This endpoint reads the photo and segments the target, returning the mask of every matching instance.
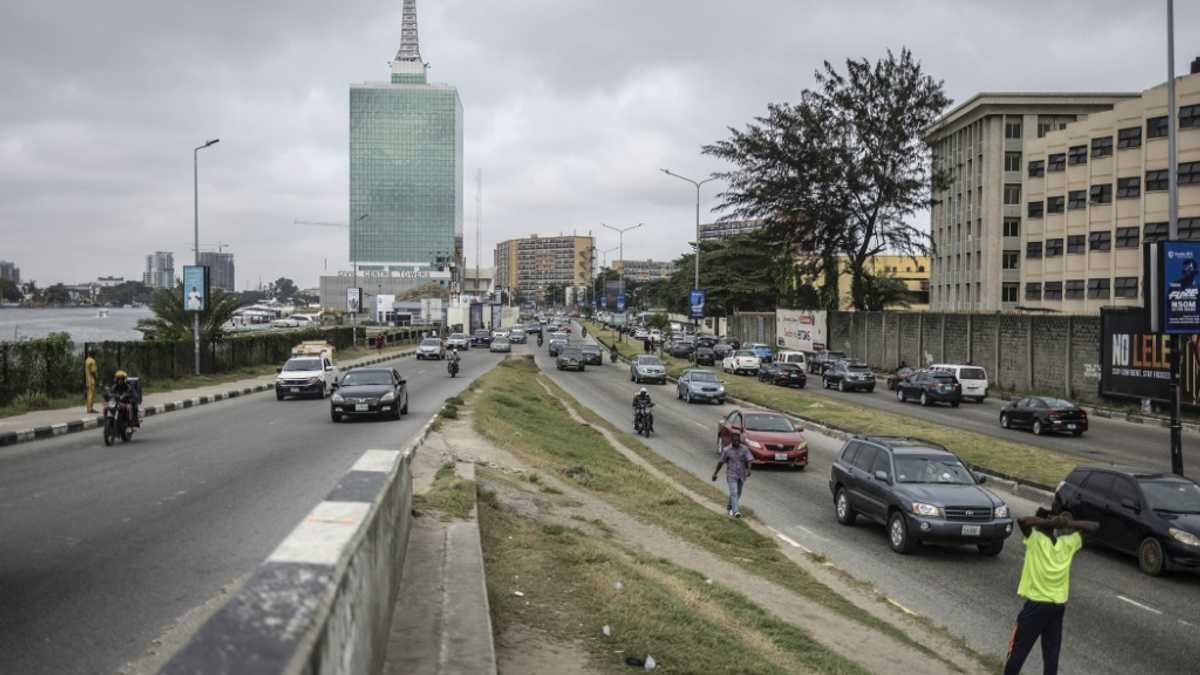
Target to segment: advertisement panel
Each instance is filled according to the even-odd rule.
[[[352,287],[347,289],[347,312],[351,314],[356,314],[360,312],[362,308],[362,287]]]
[[[1169,338],[1166,334],[1156,334],[1149,331],[1145,312],[1140,308],[1126,309],[1103,309],[1101,313],[1101,353],[1100,392],[1102,396],[1133,399],[1146,399],[1165,403],[1170,399]],[[1182,401],[1185,406],[1200,407],[1200,338],[1184,338],[1184,357],[1181,361]]]
[[[776,317],[776,346],[782,349],[807,352],[822,351],[827,348],[827,312],[823,310],[799,310],[777,309],[775,313]]]
[[[693,320],[698,320],[704,318],[705,291],[701,289],[692,289],[689,298],[689,318]]]
[[[1161,241],[1161,264],[1163,284],[1162,298],[1164,303],[1162,309],[1163,332],[1170,334],[1193,334],[1200,333],[1200,286],[1198,286],[1198,264],[1200,264],[1200,241]]]
[[[184,312],[201,312],[206,311],[209,297],[209,275],[207,266],[190,265],[183,267],[182,284]]]
[[[472,302],[469,308],[469,329],[471,333],[485,327],[483,323],[483,304],[478,302]]]
[[[626,296],[623,294],[618,294],[616,298],[616,311],[621,312],[625,312],[626,302]]]

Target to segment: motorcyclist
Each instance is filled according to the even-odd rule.
[[[619,355],[617,347],[616,347],[615,342],[610,348],[610,362],[616,363]]]
[[[543,336],[541,331],[539,331],[538,334],[537,339],[537,343],[538,347],[544,346],[543,345]]]
[[[117,398],[118,402],[126,402],[130,404],[131,416],[131,424],[135,427],[140,427],[140,419],[136,397],[136,392],[132,386],[128,381],[127,373],[123,370],[117,370],[114,376],[114,383],[109,389],[109,395]]]
[[[447,357],[448,361],[447,366],[449,372],[453,373],[457,371],[460,365],[460,356],[457,349],[451,349]]]
[[[585,327],[581,327],[581,337],[586,339],[587,335],[587,328]]]
[[[654,405],[646,388],[643,387],[634,398],[632,404],[635,411],[635,425],[636,425],[638,410],[645,409],[647,412],[651,430],[652,430],[652,417],[650,417],[648,412]]]

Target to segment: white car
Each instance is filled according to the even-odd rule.
[[[649,332],[641,328],[639,328],[634,331],[633,335],[634,339],[644,341],[650,336]]]
[[[972,399],[981,404],[987,397],[989,385],[985,369],[979,366],[956,364],[934,364],[929,369],[951,372],[962,386],[962,399]]]
[[[502,330],[498,329],[492,331],[492,339],[494,340],[498,338],[503,339],[507,339],[509,334],[508,330]]]
[[[451,333],[446,340],[446,345],[447,349],[456,350],[470,350],[470,341],[465,333]]]
[[[760,368],[761,364],[760,359],[750,350],[736,350],[722,360],[722,368],[726,373],[741,374],[745,373],[752,374],[756,374]]]
[[[664,338],[662,331],[659,329],[654,329],[650,331],[650,338],[653,342],[658,343],[663,342]]]
[[[338,372],[329,353],[298,355],[290,358],[278,372],[274,385],[278,401],[290,396],[315,396],[322,399],[333,390],[333,386],[337,381]]]
[[[780,351],[775,358],[775,362],[780,363],[790,363],[795,364],[803,370],[808,371],[806,354],[798,351]]]

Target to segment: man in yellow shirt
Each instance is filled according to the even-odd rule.
[[[94,407],[95,394],[97,375],[97,364],[90,350],[86,353],[85,364],[85,412],[89,414],[96,414]]]
[[[1090,521],[1076,521],[1069,512],[1055,513],[1040,507],[1035,515],[1018,519],[1018,525],[1023,533],[1026,551],[1018,592],[1026,601],[1014,625],[1004,671],[1005,675],[1018,675],[1036,640],[1041,639],[1043,671],[1046,675],[1057,674],[1065,608],[1069,593],[1069,576],[1072,560],[1083,544],[1079,530],[1095,532],[1100,525]]]

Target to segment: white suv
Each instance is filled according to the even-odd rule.
[[[290,358],[278,372],[275,384],[277,401],[289,396],[315,396],[323,399],[332,389],[333,384],[337,382],[337,370],[328,353],[318,355],[300,355]]]
[[[756,374],[760,368],[761,364],[760,360],[752,350],[736,350],[722,360],[722,368],[726,373],[740,374],[745,373]]]
[[[981,404],[987,398],[989,383],[985,369],[979,366],[956,364],[934,364],[929,369],[951,372],[962,386],[962,399],[972,399]]]

